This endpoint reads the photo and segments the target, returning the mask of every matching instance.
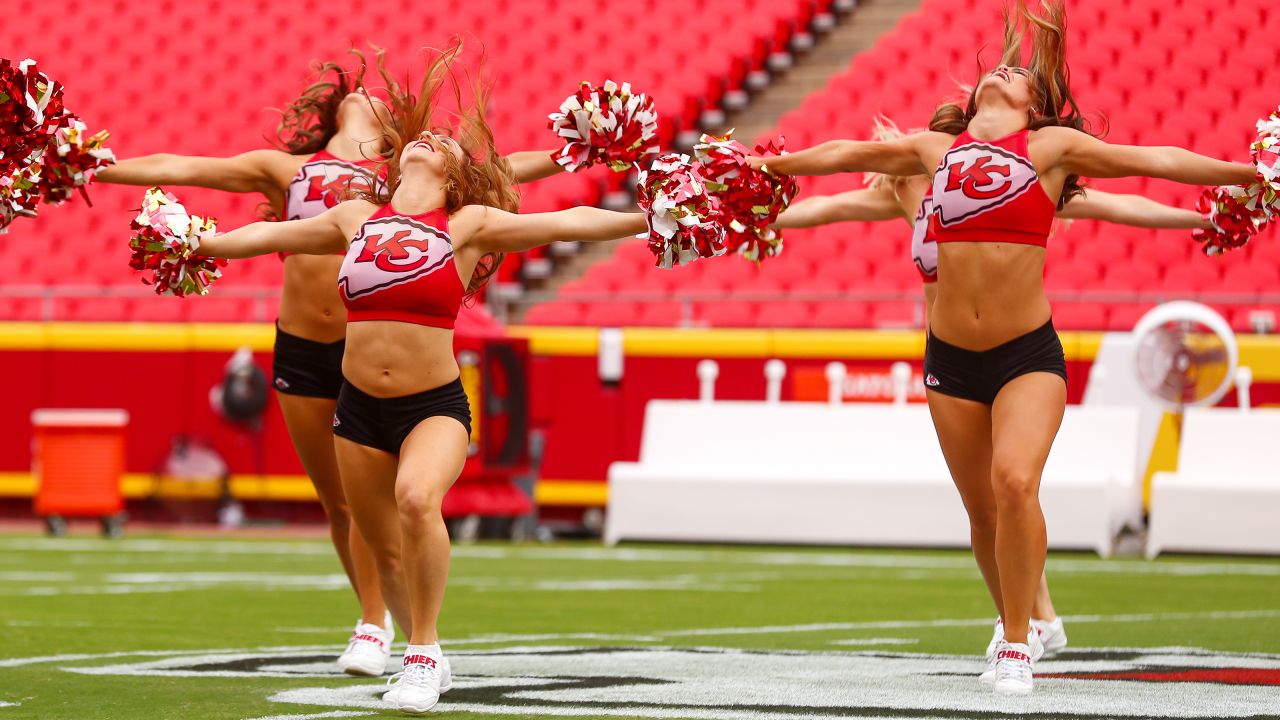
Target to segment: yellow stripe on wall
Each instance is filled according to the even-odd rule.
[[[722,329],[626,328],[623,336],[626,355],[639,357],[812,358],[920,359],[923,355],[924,339],[922,331],[894,330]],[[129,351],[232,351],[246,345],[256,351],[270,351],[274,337],[274,325],[267,323],[127,323],[0,322],[0,350]],[[532,353],[543,356],[594,356],[598,350],[598,328],[517,326],[510,328],[512,335],[528,339]],[[1239,335],[1240,362],[1252,368],[1256,382],[1280,382],[1280,336]],[[1060,333],[1068,361],[1092,361],[1096,356],[1105,333],[1067,331]]]
[[[317,501],[317,496],[309,478],[304,475],[234,475],[229,479],[231,496],[240,500],[302,502]],[[161,478],[148,474],[128,473],[121,478],[121,492],[127,500],[157,497],[171,499],[212,500],[221,495],[220,482],[215,478],[184,480]],[[535,486],[535,501],[542,506],[604,506],[607,502],[607,485],[603,482],[542,480]],[[0,473],[0,497],[33,497],[37,490],[37,481],[31,473]]]

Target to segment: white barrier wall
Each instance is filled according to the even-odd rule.
[[[606,541],[641,540],[932,546],[968,546],[967,518],[940,451],[926,406],[912,405],[667,401],[651,401],[647,406],[640,461],[611,465]],[[1141,489],[1134,471],[1138,440],[1138,412],[1133,408],[1071,406],[1047,466],[1041,492],[1052,548],[1091,548],[1106,556],[1116,530],[1141,516]]]
[[[1280,409],[1254,409],[1245,413],[1233,408],[1190,408],[1185,411],[1177,472],[1156,474],[1152,482],[1151,515],[1147,552],[1151,558],[1164,551],[1252,553],[1280,554],[1280,467],[1277,463],[1277,444],[1280,440]]]

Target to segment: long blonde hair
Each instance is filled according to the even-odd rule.
[[[471,82],[472,100],[468,103],[463,101],[463,87],[456,76],[453,65],[462,51],[463,41],[456,37],[445,50],[428,50],[433,54],[416,92],[411,92],[395,78],[386,66],[385,51],[378,48],[376,56],[377,71],[386,84],[392,120],[382,127],[389,152],[379,169],[379,181],[358,196],[379,205],[388,204],[402,180],[400,157],[404,148],[427,130],[453,137],[465,152],[462,161],[451,153],[444,153],[445,212],[451,214],[468,205],[483,205],[518,213],[520,199],[512,167],[497,151],[493,134],[485,118],[489,88],[478,80]],[[466,292],[467,299],[479,292],[496,271],[504,257],[504,253],[488,253],[481,258],[474,271]],[[441,113],[450,114],[438,106],[448,91],[458,109],[451,122],[437,122]]]

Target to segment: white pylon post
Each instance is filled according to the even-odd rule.
[[[834,361],[827,364],[825,368],[825,375],[828,382],[828,402],[832,405],[839,405],[843,403],[844,387],[844,382],[848,372],[846,367],[843,363]]]
[[[766,403],[775,404],[780,402],[781,397],[782,385],[786,375],[786,364],[780,359],[771,359],[764,365],[764,372],[766,380]]]
[[[699,401],[710,404],[715,398],[715,388],[719,372],[719,367],[716,361],[709,359],[704,359],[698,363],[696,370],[699,382]]]

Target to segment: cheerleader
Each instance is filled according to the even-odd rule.
[[[931,175],[933,210],[929,219],[931,235],[938,244],[938,282],[929,322],[924,371],[927,399],[943,453],[956,483],[984,491],[983,507],[995,515],[994,553],[1004,637],[997,646],[993,688],[1000,694],[1027,694],[1033,690],[1033,665],[1044,649],[1029,620],[1045,562],[1046,530],[1038,496],[1041,474],[1066,406],[1065,360],[1042,285],[1045,249],[1057,209],[1083,192],[1078,177],[1149,176],[1198,185],[1244,185],[1256,176],[1253,166],[1216,160],[1179,148],[1110,145],[1089,134],[1069,87],[1065,51],[1065,10],[1063,0],[1046,0],[1042,13],[1034,14],[1020,3],[1017,14],[1006,13],[1002,64],[981,78],[964,106],[948,104],[938,108],[927,132],[888,142],[835,141],[766,162],[777,173],[819,176],[839,172],[878,172],[898,176]],[[1028,28],[1033,35],[1031,61],[1021,65],[1022,39]]]
[[[402,670],[384,699],[410,715],[428,712],[451,685],[450,668],[438,644],[437,625],[447,582],[450,543],[440,510],[444,493],[458,477],[466,459],[471,417],[453,349],[453,327],[460,305],[483,287],[506,253],[523,251],[557,241],[605,241],[646,231],[645,215],[582,207],[557,212],[519,215],[513,167],[497,154],[484,116],[485,92],[479,87],[470,106],[461,100],[455,84],[453,100],[460,109],[457,132],[445,133],[433,123],[437,102],[459,48],[455,46],[434,59],[418,96],[393,98],[394,111],[385,132],[390,139],[382,182],[312,218],[276,223],[255,223],[203,241],[200,252],[213,257],[242,258],[283,251],[324,257],[344,252],[335,285],[348,312],[347,342],[342,361],[343,381],[332,423],[339,468],[354,521],[376,559],[384,597],[410,636]]]
[[[776,224],[780,229],[805,228],[850,221],[869,222],[903,220],[912,228],[911,259],[922,280],[926,318],[931,312],[937,288],[937,243],[928,231],[932,206],[930,178],[923,175],[905,177],[871,174],[866,188],[827,196],[814,196],[796,202],[780,215]],[[1138,195],[1120,195],[1093,190],[1073,199],[1055,213],[1059,219],[1092,219],[1139,227],[1171,229],[1207,228],[1208,224],[1201,213],[1165,205]],[[956,483],[970,520],[972,548],[999,615],[1002,604],[998,570],[994,550],[995,528],[989,481],[984,477],[977,487]],[[1031,621],[1040,636],[1046,655],[1061,651],[1068,645],[1064,625],[1054,610],[1046,579],[1042,574],[1032,610]],[[993,636],[986,649],[987,670],[982,677],[988,682],[994,679],[997,647],[1003,638],[1003,622],[997,617]],[[875,139],[881,141],[896,140],[904,136],[890,122],[878,122]]]
[[[384,673],[395,633],[381,593],[376,562],[359,533],[354,531],[334,449],[333,417],[342,381],[341,365],[348,317],[335,284],[343,254],[317,255],[283,253],[284,275],[273,354],[273,383],[286,426],[301,464],[313,484],[328,520],[331,539],[361,606],[361,616],[337,664],[342,673],[375,677]],[[385,102],[367,91],[363,83],[366,66],[362,54],[352,51],[361,61],[354,72],[333,61],[317,66],[318,80],[287,108],[278,129],[279,149],[260,149],[225,158],[157,154],[124,160],[96,174],[98,181],[133,185],[196,186],[231,192],[262,194],[270,219],[300,220],[314,217],[335,206],[350,192],[372,187],[375,169],[388,152],[383,129],[393,114]],[[516,181],[527,182],[551,175],[561,170],[547,152],[520,152],[506,157]]]

